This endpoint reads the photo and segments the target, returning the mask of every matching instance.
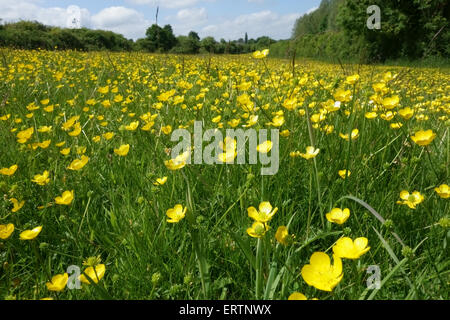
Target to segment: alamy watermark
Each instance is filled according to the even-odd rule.
[[[248,144],[248,164],[255,165],[259,163],[263,166],[261,169],[261,175],[276,175],[279,169],[279,129],[270,129],[270,141],[267,129],[260,129],[258,132],[254,129],[227,129],[225,141],[222,132],[218,129],[209,129],[203,132],[203,121],[196,121],[194,124],[193,145],[192,143],[191,134],[187,129],[177,129],[172,132],[171,142],[179,142],[171,151],[172,159],[176,159],[181,156],[187,165],[192,163],[192,149],[193,151],[193,164],[237,164],[241,165],[247,163],[246,147]],[[203,143],[208,143],[203,149]]]
[[[69,275],[67,285],[68,289],[73,290],[73,289],[77,289],[77,290],[81,289],[81,283],[80,279],[81,271],[80,267],[75,265],[72,265],[67,268],[67,274]]]
[[[371,30],[380,30],[381,28],[381,10],[379,6],[375,5],[372,5],[367,8],[367,14],[369,14],[370,15],[367,21],[367,28]]]
[[[67,12],[66,27],[68,28],[77,29],[81,28],[81,20],[82,18],[81,9],[77,6],[72,5],[67,8]]]
[[[379,266],[377,265],[370,265],[367,269],[367,273],[372,275],[368,278],[366,282],[367,286],[368,289],[373,290],[377,289],[378,291],[381,287],[381,270]]]

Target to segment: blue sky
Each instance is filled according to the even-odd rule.
[[[156,6],[160,6],[159,25],[171,24],[176,35],[184,35],[193,30],[199,33],[201,37],[212,36],[218,40],[222,38],[229,40],[243,38],[246,31],[251,39],[266,35],[276,39],[285,39],[290,37],[296,19],[305,13],[312,11],[319,6],[321,0],[108,0],[0,0],[0,17],[3,21],[36,20],[46,24],[67,27],[85,26],[91,28],[109,30],[120,33],[129,38],[136,39],[144,36],[146,28],[155,22]]]

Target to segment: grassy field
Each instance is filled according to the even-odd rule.
[[[449,181],[450,69],[338,65],[307,61],[294,66],[289,61],[249,56],[197,56],[29,51],[2,50],[0,69],[0,191],[4,198],[0,202],[0,299],[284,299],[301,297],[324,299],[449,299]],[[203,121],[205,128],[280,129],[280,168],[276,175],[262,176],[258,165],[183,165],[170,167],[171,132],[179,127],[193,131],[193,121]],[[380,271],[381,289],[368,288],[372,266]],[[69,289],[79,279],[72,265],[81,268],[81,289]],[[272,217],[267,202],[278,210]],[[311,145],[319,154],[305,151]]]

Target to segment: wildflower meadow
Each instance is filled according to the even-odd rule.
[[[0,299],[196,299],[295,300],[449,299],[449,246],[450,74],[450,69],[353,64],[334,64],[305,59],[292,60],[272,58],[268,49],[242,55],[191,55],[1,49],[0,76]],[[189,141],[184,148],[177,148],[183,137]]]

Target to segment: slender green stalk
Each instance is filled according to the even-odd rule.
[[[312,185],[312,170],[310,165],[309,168],[309,173],[310,177],[309,182],[309,192],[308,211],[307,223],[306,234],[306,238],[308,239],[311,222],[311,199],[312,191],[311,193]]]
[[[430,148],[426,147],[428,148],[425,151],[425,152],[427,155],[427,157],[430,163],[432,169],[438,181],[440,180],[439,174],[437,172],[435,166],[432,161],[431,158],[430,154],[431,152]]]
[[[317,162],[315,158],[313,158],[314,168],[315,172],[316,184],[318,201],[319,209],[319,213],[321,218],[322,228],[325,225],[324,220],[322,213],[322,200],[320,184],[320,180],[318,171]],[[314,148],[316,148],[315,138],[314,135],[310,117],[308,106],[305,105],[305,111],[307,120],[308,130],[311,146]]]
[[[262,286],[262,251],[263,242],[261,238],[258,238],[257,242],[256,259],[256,271],[255,292],[255,296],[256,300],[260,300],[261,295],[260,297]]]
[[[197,228],[196,223],[194,207],[191,192],[189,180],[183,171],[183,176],[185,179],[187,187],[187,193],[186,197],[189,214],[187,216],[190,226],[193,246],[197,259],[201,281],[202,287],[203,299],[210,299],[210,281],[209,268],[207,260],[205,256],[201,231]]]

